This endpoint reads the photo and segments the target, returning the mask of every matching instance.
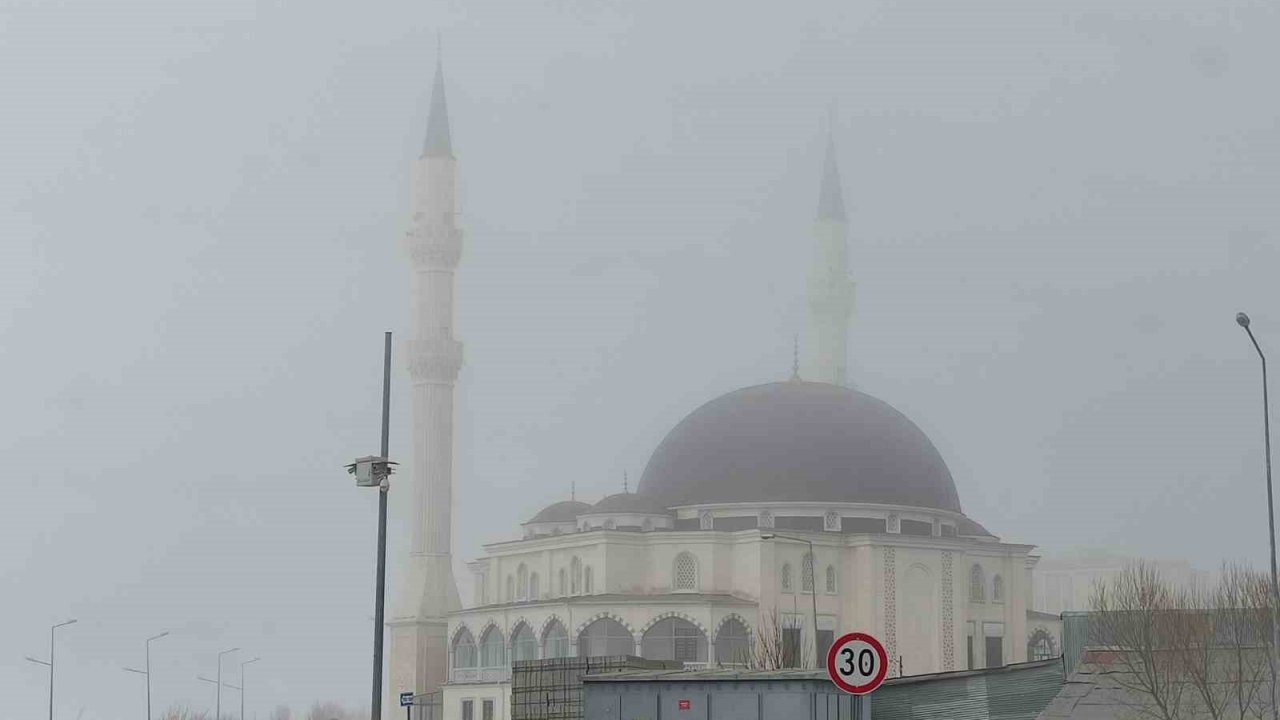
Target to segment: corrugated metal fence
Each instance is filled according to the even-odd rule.
[[[1090,642],[1089,617],[1091,613],[1084,611],[1070,611],[1062,613],[1062,644],[1064,669],[1067,676],[1074,672],[1085,648]]]
[[[874,720],[920,720],[924,718],[942,720],[1002,720],[1033,719],[1049,704],[1062,688],[1064,679],[1061,666],[1056,659],[973,673],[963,673],[951,679],[944,675],[907,678],[887,684],[871,695],[871,713]]]

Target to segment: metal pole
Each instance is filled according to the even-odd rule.
[[[54,659],[54,646],[55,648],[54,635],[55,631],[58,625],[51,626],[50,637],[50,659],[49,664],[50,670],[49,693],[49,720],[53,720],[54,716],[54,678],[55,674]]]
[[[51,626],[50,635],[50,653],[48,665],[50,674],[49,689],[49,720],[53,720],[54,716],[54,663],[55,631],[59,628],[76,623],[77,619],[72,619]]]
[[[379,502],[375,607],[374,647],[371,712],[371,720],[380,720],[381,714],[384,625],[384,612],[386,557],[386,533],[388,480],[384,479],[379,488]],[[390,387],[391,373],[392,332],[386,331],[384,337],[384,353],[381,446],[380,456],[385,460],[389,453]]]
[[[255,657],[251,659],[240,663],[240,677],[241,683],[238,689],[240,693],[240,720],[244,720],[245,714],[245,689],[246,685],[245,680],[245,667],[249,664],[259,661],[261,657]]]
[[[1273,644],[1271,669],[1272,679],[1271,701],[1273,718],[1280,720],[1280,707],[1277,707],[1277,665],[1280,661],[1276,654],[1280,651],[1280,580],[1277,576],[1277,560],[1272,477],[1268,387],[1266,357],[1249,326],[1250,322],[1248,316],[1240,312],[1237,316],[1237,321],[1246,331],[1261,361],[1263,394],[1265,462],[1268,503],[1270,555],[1270,564],[1273,594],[1271,599]]]
[[[170,635],[168,630],[154,636],[147,638],[145,642],[146,658],[145,674],[146,678],[147,708],[147,720],[151,720],[151,677],[149,656],[150,644],[154,641]]]
[[[220,705],[222,684],[221,673],[222,658],[227,654],[237,652],[240,648],[236,647],[231,649],[225,650],[218,654],[217,659],[216,698],[216,703],[215,720],[222,720]]]
[[[816,557],[813,544],[811,540],[806,540],[809,547],[809,557],[813,619],[813,638],[815,654],[815,667],[821,667],[825,664],[825,659],[819,659],[818,640],[818,623],[816,597],[817,592],[816,590],[818,583],[816,573]]]

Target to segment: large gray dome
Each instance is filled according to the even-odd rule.
[[[643,473],[641,488],[670,507],[712,503],[793,501],[876,503],[961,511],[958,495],[947,465],[925,434],[911,421],[888,404],[858,391],[824,383],[792,381],[750,387],[731,392],[702,405],[672,429],[654,452]]]

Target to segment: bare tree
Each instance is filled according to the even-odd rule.
[[[1135,713],[1162,720],[1193,718],[1248,720],[1269,717],[1271,680],[1270,586],[1265,576],[1238,566],[1226,565],[1216,585],[1175,586],[1163,579],[1155,566],[1140,562],[1095,587],[1093,602],[1095,612],[1090,618],[1090,643],[1110,650],[1117,671],[1110,674],[1111,679],[1130,695]]]
[[[172,705],[161,714],[161,720],[211,720],[213,714],[208,711],[194,710],[186,706]]]
[[[1115,683],[1139,699],[1132,709],[1138,713],[1162,720],[1180,720],[1186,683],[1182,681],[1180,663],[1171,651],[1174,633],[1169,625],[1170,613],[1175,607],[1173,595],[1155,567],[1140,561],[1110,580],[1099,583],[1094,589],[1092,603],[1095,613],[1090,618],[1090,643],[1115,649],[1115,660],[1123,672],[1114,674]]]
[[[804,667],[814,667],[816,663],[812,641],[803,634],[800,625],[801,620],[795,617],[784,619],[775,608],[762,613],[751,645],[744,658],[735,658],[734,662],[752,669],[771,670]]]
[[[277,705],[270,714],[270,720],[291,720],[292,715],[291,710],[287,705]]]

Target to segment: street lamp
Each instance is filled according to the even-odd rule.
[[[150,645],[152,641],[168,636],[170,632],[166,631],[157,635],[147,638],[145,643],[146,647],[146,661],[145,670],[139,670],[127,667],[123,668],[124,670],[146,676],[147,717],[147,720],[151,720],[151,691],[150,668]]]
[[[217,658],[217,678],[215,682],[217,686],[216,701],[215,720],[222,720],[220,707],[222,680],[221,676],[222,664],[222,659],[224,655],[236,652],[240,649],[237,647],[219,652]]]
[[[390,389],[392,332],[384,332],[384,343],[383,384],[380,455],[359,458],[347,466],[348,472],[355,476],[357,487],[379,487],[379,503],[375,600],[375,619],[371,711],[370,720],[381,720],[386,554],[387,495],[389,490],[389,477],[396,463],[388,459],[389,448]]]
[[[244,668],[249,664],[259,661],[261,657],[255,657],[251,659],[240,663],[240,693],[241,699],[240,716],[240,720],[244,720],[245,714],[245,693],[244,689],[245,685],[245,673]]]
[[[49,687],[49,720],[53,720],[54,713],[54,636],[56,629],[76,623],[77,619],[71,619],[51,626],[50,637],[50,650],[49,661],[47,662],[28,656],[24,657],[28,661],[48,667],[50,676]]]
[[[818,647],[818,626],[816,596],[817,579],[816,570],[816,558],[812,541],[807,539],[772,533],[765,533],[761,535],[761,540],[772,540],[776,538],[806,543],[809,548],[808,560],[809,564],[809,573],[813,615],[812,619],[813,629],[813,640],[816,659],[820,651]],[[803,571],[802,567],[801,590],[803,591]],[[822,662],[815,659],[816,664],[821,666]]]
[[[1241,312],[1236,314],[1236,321],[1247,333],[1261,361],[1263,400],[1265,461],[1268,504],[1270,554],[1272,588],[1272,620],[1273,654],[1280,653],[1280,581],[1277,577],[1277,569],[1274,508],[1272,482],[1268,387],[1267,378],[1266,358],[1250,328],[1250,320],[1247,314]],[[1272,717],[1280,720],[1280,707],[1277,707],[1276,684],[1277,667],[1280,657],[1274,657],[1271,664],[1272,680]]]

